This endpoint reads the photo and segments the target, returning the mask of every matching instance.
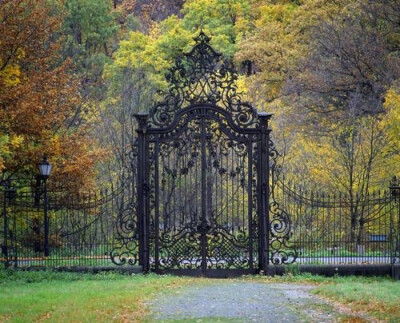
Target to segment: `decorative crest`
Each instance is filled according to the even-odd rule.
[[[198,36],[194,37],[193,40],[195,40],[196,44],[202,43],[209,44],[209,43],[211,39],[212,38],[208,36],[202,31],[204,30],[201,30]]]
[[[170,85],[169,89],[165,96],[163,101],[156,104],[150,111],[149,126],[157,128],[166,128],[172,124],[178,111],[191,105],[206,104],[216,105],[229,111],[233,122],[239,127],[244,128],[254,127],[257,122],[256,110],[250,104],[241,102],[241,98],[237,90],[236,82],[238,77],[231,60],[223,58],[222,54],[218,53],[211,47],[210,42],[211,38],[201,31],[198,36],[194,38],[195,44],[191,51],[176,59],[175,65],[167,73],[166,78]]]

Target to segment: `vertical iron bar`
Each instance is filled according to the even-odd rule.
[[[205,124],[204,119],[201,119],[201,155],[202,153],[201,160],[201,169],[202,173],[201,178],[201,221],[205,226],[207,206],[206,186],[207,184],[206,181],[207,171],[206,148],[206,137]],[[201,255],[202,259],[201,268],[203,274],[206,274],[207,265],[206,262],[206,234],[205,230],[201,230]],[[202,224],[199,225],[202,226]]]
[[[397,197],[397,233],[395,251],[397,259],[397,262],[400,262],[400,194],[399,194],[400,192],[398,192]]]
[[[247,154],[248,160],[248,170],[247,168],[248,174],[247,193],[248,215],[248,222],[249,244],[249,259],[250,269],[253,270],[254,263],[253,258],[253,229],[252,225],[253,221],[252,222],[253,216],[252,199],[252,176],[253,178],[252,169],[252,162],[253,158],[252,153],[253,146],[252,142],[248,142],[248,150]]]
[[[144,236],[144,269],[147,273],[150,269],[150,224],[151,226],[150,219],[150,163],[149,144],[147,140],[147,136],[145,134],[144,139],[145,139],[144,146],[144,160],[143,158],[144,163],[143,167],[144,171],[143,196],[144,196],[144,232],[143,230]]]
[[[154,191],[155,197],[155,271],[158,272],[159,270],[159,142],[155,142],[154,160],[155,181],[155,193]]]
[[[11,238],[13,238],[13,247],[12,245],[14,256],[14,267],[17,268],[18,266],[18,253],[17,234],[17,228],[16,213],[14,209],[13,216],[13,234],[12,232]]]
[[[390,218],[390,222],[389,226],[390,232],[389,244],[390,252],[390,256],[391,260],[390,261],[392,265],[394,264],[395,260],[395,249],[394,241],[395,241],[393,236],[394,236],[393,232],[394,222],[394,218],[393,214],[395,209],[395,203],[391,203],[391,199],[389,195],[389,202]],[[386,205],[386,200],[385,203]]]
[[[265,150],[263,158],[264,162],[264,168],[266,168],[264,172],[265,180],[265,184],[263,184],[264,190],[265,190],[263,200],[265,204],[264,208],[265,212],[266,230],[266,235],[265,239],[266,243],[265,248],[266,246],[265,254],[267,258],[265,259],[267,267],[269,264],[271,255],[270,254],[270,210],[269,206],[270,196],[270,154],[269,150],[270,132],[268,128],[268,118],[266,121],[266,131],[265,140],[266,141],[263,146]]]
[[[4,264],[6,269],[9,265],[8,258],[8,228],[7,209],[7,192],[9,188],[8,184],[5,188],[4,192],[3,211],[3,230],[4,234],[3,253],[3,257],[5,260]]]
[[[395,241],[396,239],[395,245],[393,249],[394,249],[391,253],[391,257],[392,267],[396,261],[399,262],[400,260],[400,183],[398,179],[394,176],[390,184],[390,198],[391,204],[390,209],[392,209],[394,213],[397,206],[397,231]],[[390,224],[392,228],[394,225],[394,219]]]
[[[49,227],[48,208],[48,204],[47,185],[47,180],[45,177],[44,182],[44,193],[43,191],[44,197],[44,253],[45,257],[48,257],[49,255]]]
[[[397,196],[397,204],[395,201],[395,208],[397,205],[397,224],[396,245],[395,247],[396,259],[394,259],[394,262],[400,262],[400,184],[399,179],[395,178],[394,177],[395,185],[395,189],[393,194],[396,199]]]
[[[144,235],[143,232],[144,228],[143,221],[144,216],[143,201],[143,178],[144,174],[143,173],[144,145],[144,140],[142,131],[138,131],[138,152],[137,175],[138,180],[137,187],[137,201],[138,219],[139,241],[139,265],[143,266],[143,251],[144,243],[143,239]]]
[[[269,136],[268,121],[272,115],[267,113],[257,113],[260,121],[260,138],[258,150],[258,179],[259,177],[258,186],[258,199],[259,233],[259,269],[265,273],[269,264],[270,251],[269,248],[270,233],[269,204],[269,174],[270,170],[269,159]]]
[[[149,268],[149,261],[147,241],[148,227],[146,227],[147,221],[146,217],[147,217],[146,205],[147,195],[146,170],[147,172],[146,162],[147,152],[146,154],[147,146],[146,126],[148,114],[136,114],[135,117],[138,122],[138,126],[137,130],[138,136],[138,161],[137,172],[138,182],[137,186],[138,196],[138,212],[139,234],[139,264],[141,265],[144,272],[148,272]]]

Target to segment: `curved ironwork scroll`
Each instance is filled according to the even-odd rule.
[[[298,256],[298,252],[294,246],[290,244],[290,239],[293,234],[291,218],[283,209],[281,209],[275,199],[275,191],[274,189],[277,178],[279,174],[279,165],[277,161],[279,154],[272,140],[270,140],[269,145],[270,159],[272,168],[270,168],[272,181],[271,185],[269,206],[270,216],[270,222],[269,226],[270,234],[270,259],[273,264],[290,264],[295,262]]]
[[[176,117],[177,112],[181,109],[198,103],[205,104],[219,105],[231,113],[232,121],[238,126],[242,128],[248,128],[255,127],[258,123],[256,110],[249,103],[243,102],[240,95],[237,91],[237,86],[236,84],[238,76],[231,61],[223,58],[221,54],[216,52],[210,45],[210,38],[202,32],[195,39],[195,45],[191,51],[176,59],[175,65],[170,70],[166,77],[170,85],[169,89],[163,101],[158,103],[150,110],[149,127],[162,128],[168,128],[173,122]]]
[[[159,181],[159,200],[163,201],[154,217],[161,228],[158,237],[158,250],[156,259],[158,270],[185,269],[201,269],[203,265],[207,269],[247,269],[255,267],[253,254],[255,247],[253,236],[256,224],[253,220],[255,213],[250,191],[256,179],[256,172],[248,174],[249,167],[253,167],[254,160],[248,158],[254,147],[253,137],[241,136],[225,126],[223,119],[215,119],[208,116],[203,121],[193,118],[181,131],[169,133],[156,143],[159,156],[157,166]],[[208,193],[208,198],[200,203],[201,187],[200,181],[204,178]],[[207,217],[201,215],[202,207],[207,209]],[[242,213],[238,212],[239,205],[245,209]]]
[[[115,245],[110,254],[110,258],[113,263],[117,265],[138,265],[139,251],[139,236],[137,210],[137,198],[135,189],[136,182],[136,175],[134,171],[137,166],[138,145],[136,140],[135,140],[128,155],[130,163],[126,170],[125,189],[122,193],[118,202],[119,212],[118,212],[114,230],[115,234]],[[129,200],[126,204],[125,200]]]
[[[111,250],[110,255],[111,260],[114,264],[119,265],[138,265],[138,250],[139,248],[138,241],[139,243],[138,234],[137,217],[136,206],[134,202],[131,202],[123,211],[118,214],[118,218],[116,222],[116,237],[117,245]]]

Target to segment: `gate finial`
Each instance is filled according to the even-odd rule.
[[[204,32],[202,28],[198,36],[194,37],[193,40],[195,40],[196,44],[209,44],[211,37],[207,36]]]

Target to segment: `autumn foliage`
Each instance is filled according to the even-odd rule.
[[[260,110],[274,113],[272,136],[282,156],[282,171],[294,181],[309,185],[322,185],[331,191],[363,196],[368,190],[386,187],[391,176],[400,174],[399,122],[400,34],[400,5],[398,0],[301,0],[185,0],[5,0],[0,2],[0,171],[2,179],[19,172],[36,173],[36,165],[44,153],[48,154],[51,162],[55,165],[54,178],[64,183],[74,183],[80,187],[96,178],[101,185],[124,177],[124,168],[129,167],[129,148],[136,134],[132,114],[150,108],[158,90],[167,88],[164,75],[176,56],[191,49],[193,38],[201,29],[212,37],[211,44],[216,50],[233,59],[239,72],[238,86],[244,97]],[[103,178],[96,177],[95,168]]]
[[[75,128],[75,121],[78,116],[81,99],[78,89],[78,81],[72,72],[70,61],[61,59],[59,52],[62,40],[58,34],[62,24],[63,13],[61,9],[44,0],[5,0],[0,3],[0,123],[0,172],[3,171],[3,179],[15,173],[23,173],[35,174],[37,165],[45,153],[54,167],[54,177],[67,185],[83,185],[93,176],[95,157],[95,151],[90,150],[91,140],[85,135],[85,127]]]

